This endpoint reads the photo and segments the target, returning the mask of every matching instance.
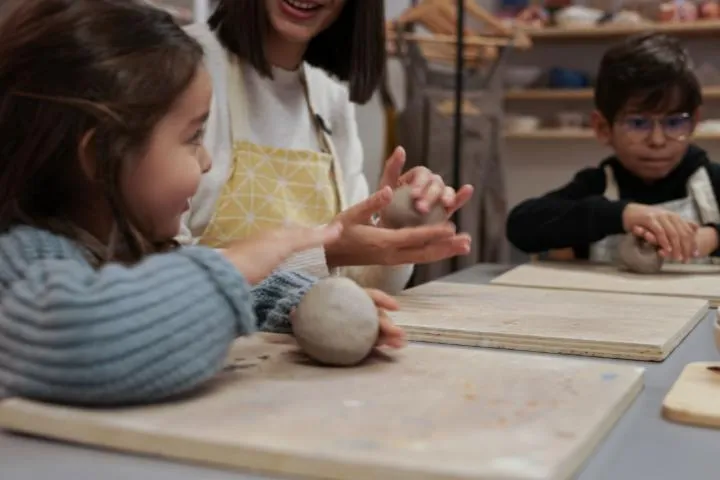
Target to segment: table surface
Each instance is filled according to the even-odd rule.
[[[662,400],[686,364],[691,362],[720,360],[720,355],[714,347],[711,319],[716,314],[713,310],[663,363],[619,361],[646,367],[644,388],[630,408],[599,446],[578,475],[577,480],[615,480],[638,479],[669,480],[685,479],[689,480],[717,478],[720,471],[720,431],[679,425],[665,421],[660,414]],[[109,480],[135,478],[146,480],[254,480],[278,478],[213,469],[154,459],[98,450],[9,434],[0,431],[0,479],[5,480],[40,480],[48,478],[55,480]],[[512,267],[500,265],[479,265],[445,278],[446,280],[464,283],[485,283]],[[590,359],[594,361],[614,361],[606,359]]]

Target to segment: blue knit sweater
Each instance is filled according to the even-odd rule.
[[[75,242],[42,230],[22,226],[0,235],[0,396],[21,396],[54,402],[104,405],[153,402],[193,389],[217,373],[223,366],[229,347],[235,338],[259,330],[289,332],[288,314],[314,282],[312,278],[293,272],[279,272],[252,289],[240,273],[219,252],[203,247],[186,247],[173,252],[153,255],[131,268],[111,263],[99,269],[93,268]]]

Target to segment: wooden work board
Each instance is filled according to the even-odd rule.
[[[699,426],[720,428],[720,364],[716,362],[695,362],[687,365],[663,401],[662,412],[665,418],[675,422]]]
[[[437,281],[410,289],[397,296],[401,309],[390,314],[394,321],[405,329],[412,340],[463,345],[653,361],[662,361],[672,352],[686,335],[706,316],[709,308],[706,300],[590,292],[549,290],[488,285],[472,285]]]
[[[300,354],[292,337],[280,335],[259,335],[236,342],[227,369],[212,385],[193,397],[158,406],[94,410],[45,405],[21,399],[0,401],[0,428],[129,452],[279,474],[338,479],[390,479],[427,480],[446,479],[565,480],[573,475],[642,389],[642,368],[594,361],[487,350],[413,344],[400,351],[375,355],[356,368],[316,367]]]
[[[576,290],[695,298],[708,300],[715,309],[720,303],[720,265],[666,265],[660,273],[651,275],[625,272],[612,265],[583,262],[567,262],[545,261],[521,265],[493,279],[492,284],[513,286],[569,290]]]

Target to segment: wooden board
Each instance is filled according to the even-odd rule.
[[[709,427],[720,428],[720,364],[709,362],[695,362],[687,365],[663,401],[662,412],[665,418],[672,421],[687,424]],[[708,367],[716,367],[718,371],[709,370]]]
[[[0,427],[49,437],[144,454],[254,470],[338,479],[450,479],[561,480],[571,477],[642,389],[642,368],[586,360],[416,344],[390,355],[378,355],[358,367],[350,369],[316,367],[305,360],[289,336],[259,336],[238,341],[232,354],[234,370],[226,372],[202,394],[166,405],[106,410],[88,410],[50,406],[19,399],[0,401]]]
[[[647,275],[624,272],[611,265],[603,265],[580,262],[535,262],[519,266],[494,279],[491,284],[554,289],[594,291],[696,298],[708,300],[713,308],[720,305],[720,266],[712,265],[667,265],[659,275]]]
[[[546,290],[542,289],[432,282],[406,291],[398,296],[400,311],[390,313],[394,321],[406,329],[411,340],[419,341],[604,357],[660,361],[666,358],[689,332],[706,316],[709,308],[706,300],[574,291]]]

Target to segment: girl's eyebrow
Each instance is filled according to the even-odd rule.
[[[207,120],[209,116],[209,111],[208,111],[191,120],[190,124],[194,125],[201,124],[205,123]]]

